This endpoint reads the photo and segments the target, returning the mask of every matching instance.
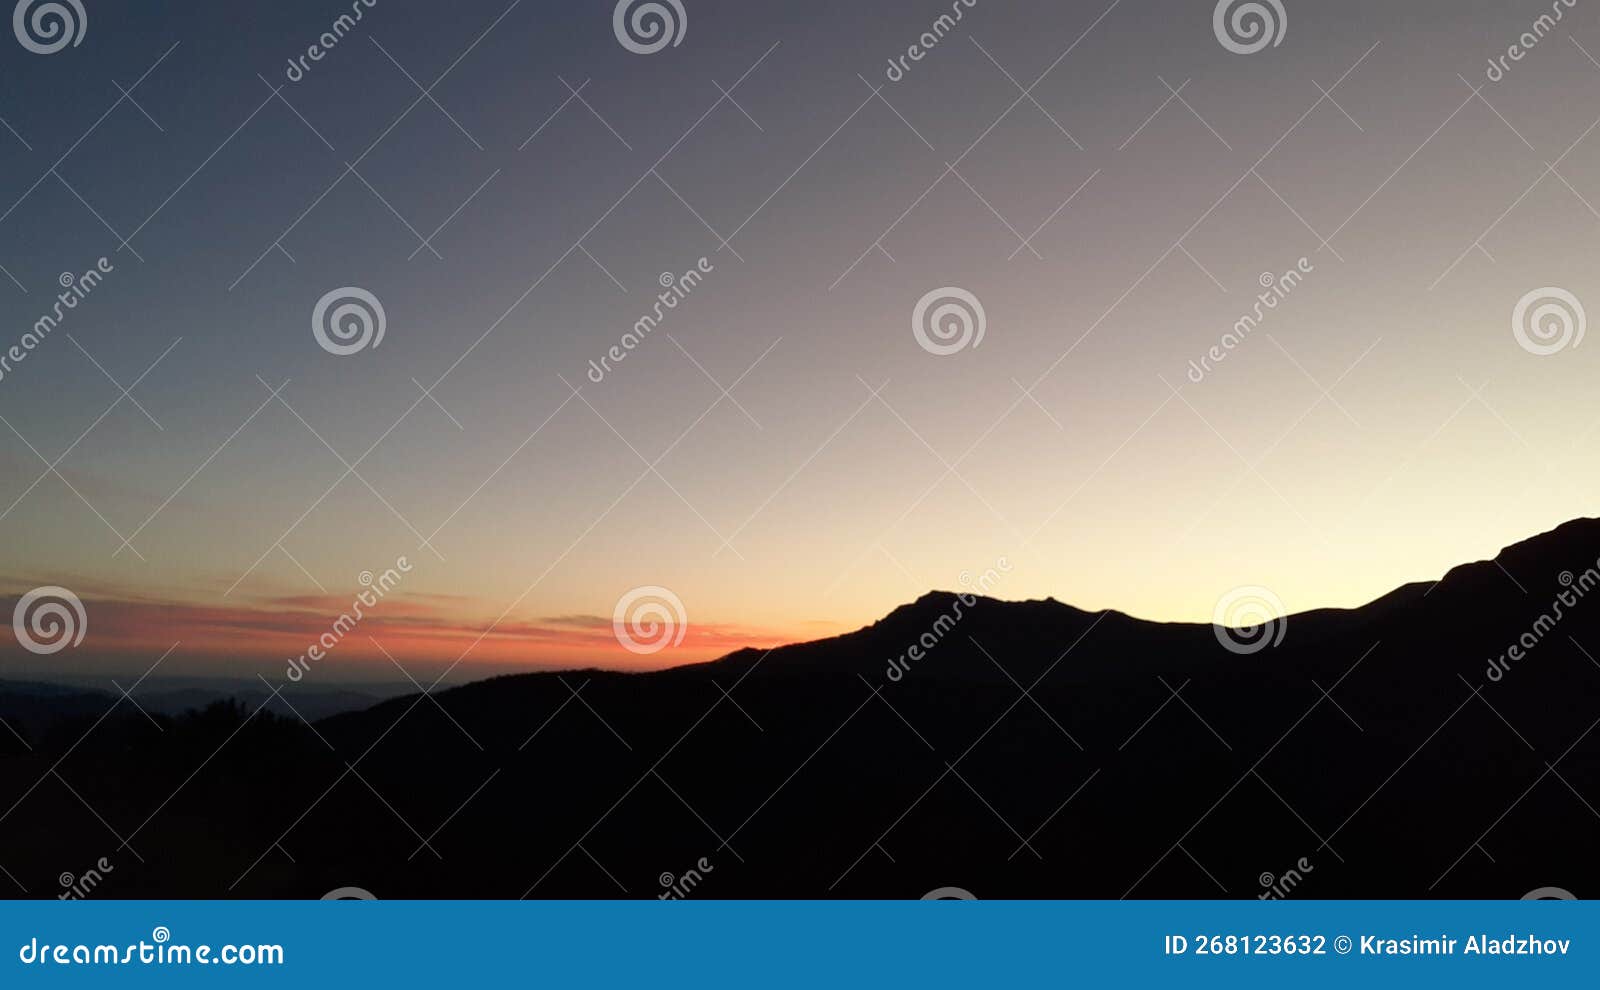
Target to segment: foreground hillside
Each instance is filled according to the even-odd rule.
[[[1600,891],[1600,863],[1587,853],[1600,833],[1600,580],[1600,522],[1583,519],[1360,609],[1290,616],[1282,643],[1246,656],[1224,649],[1211,625],[1159,624],[1042,601],[1013,603],[933,593],[848,636],[653,674],[582,672],[504,677],[308,723],[232,705],[177,718],[75,711],[26,747],[15,739],[0,772],[0,862],[30,896],[55,896],[61,875],[107,859],[114,867],[94,896],[311,897],[352,885],[385,897],[652,897],[671,892],[714,897],[913,897],[951,885],[984,897],[1518,896],[1538,886]]]

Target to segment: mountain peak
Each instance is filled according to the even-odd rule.
[[[1437,582],[1447,588],[1471,591],[1490,585],[1506,585],[1508,579],[1525,592],[1534,593],[1556,586],[1562,574],[1580,572],[1596,567],[1600,552],[1600,519],[1584,517],[1565,522],[1551,530],[1506,546],[1491,558],[1453,567]]]

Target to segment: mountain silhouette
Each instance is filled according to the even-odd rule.
[[[580,671],[504,676],[308,722],[230,701],[175,717],[86,704],[82,693],[30,694],[25,713],[0,693],[0,755],[0,861],[30,896],[55,896],[59,874],[106,859],[114,865],[94,897],[313,897],[351,885],[383,897],[914,897],[953,886],[983,897],[1517,897],[1537,887],[1600,891],[1600,733],[1600,520],[1581,519],[1355,609],[1317,609],[1275,620],[1283,639],[1248,653],[1224,644],[1262,633],[1085,611],[1052,600],[1012,602],[934,591],[847,635],[650,673]]]

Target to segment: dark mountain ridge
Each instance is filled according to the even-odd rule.
[[[1011,602],[934,592],[844,636],[645,674],[592,671],[504,676],[306,723],[235,705],[152,723],[122,709],[70,747],[60,742],[0,759],[0,848],[28,851],[26,860],[2,862],[34,896],[52,894],[55,874],[114,850],[118,869],[102,896],[316,897],[336,887],[361,886],[382,897],[655,897],[694,868],[698,895],[725,897],[915,897],[940,886],[961,886],[982,897],[1252,897],[1279,890],[1291,870],[1295,896],[1514,897],[1540,886],[1600,890],[1600,863],[1587,853],[1600,833],[1600,606],[1600,521],[1583,518],[1352,610],[1323,609],[1285,617],[1282,641],[1253,652],[1231,651],[1211,624],[1146,622],[1115,611],[1087,612],[1052,600]]]

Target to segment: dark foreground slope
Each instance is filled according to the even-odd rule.
[[[312,897],[353,885],[383,897],[653,897],[692,882],[694,897],[913,897],[951,885],[984,897],[1253,897],[1290,886],[1295,897],[1516,897],[1541,886],[1600,892],[1600,619],[1600,539],[1600,522],[1581,519],[1426,585],[1404,587],[1363,609],[1291,616],[1282,645],[1244,657],[1223,649],[1210,625],[1157,624],[1045,602],[975,602],[933,593],[850,635],[646,676],[590,672],[502,677],[426,697],[410,696],[314,724],[228,706],[154,725],[138,713],[86,714],[0,759],[0,863],[31,896],[55,896],[61,873],[80,874],[104,857],[112,867],[94,896]],[[892,681],[888,664],[925,637],[936,644]],[[1490,679],[1489,664],[1521,641],[1531,646]]]

